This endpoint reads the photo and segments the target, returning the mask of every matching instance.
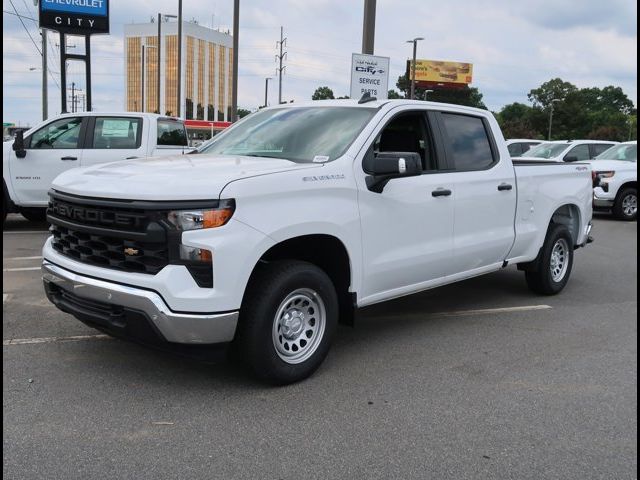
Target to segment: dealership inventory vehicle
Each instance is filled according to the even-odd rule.
[[[570,140],[568,141],[562,141],[546,142],[532,148],[519,158],[530,160],[546,161],[567,162],[585,161],[594,158],[606,150],[619,142],[592,140]]]
[[[590,162],[596,181],[594,188],[594,209],[611,210],[617,219],[629,221],[637,220],[637,141],[619,144],[605,151]]]
[[[318,368],[327,353],[338,322],[351,323],[357,308],[518,265],[532,291],[547,295],[559,293],[569,281],[575,249],[588,244],[591,226],[592,178],[588,165],[512,161],[495,118],[487,111],[459,106],[408,100],[379,101],[367,99],[323,101],[266,108],[249,115],[219,135],[200,154],[119,162],[66,172],[53,182],[48,213],[52,234],[43,248],[43,280],[49,301],[89,325],[116,336],[164,347],[209,346],[231,343],[236,353],[261,378],[279,384],[301,380]]]
[[[25,132],[19,132],[13,140],[3,143],[3,222],[9,212],[21,212],[28,220],[43,221],[48,200],[48,192],[55,177],[68,170],[82,166],[89,166],[112,161],[188,152],[186,130],[182,120],[148,113],[119,112],[114,113],[78,112],[59,116],[48,120]]]
[[[512,157],[520,157],[530,150],[532,148],[546,142],[541,140],[527,139],[509,139],[505,141],[509,152]]]

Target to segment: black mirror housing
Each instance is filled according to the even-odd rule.
[[[24,134],[22,130],[16,130],[14,142],[12,146],[13,150],[18,158],[22,158],[26,156],[26,151],[24,147]]]
[[[419,154],[415,152],[381,152],[375,155],[371,152],[363,162],[363,168],[369,176],[366,178],[367,186],[369,190],[380,194],[390,179],[420,175],[423,171],[421,158]]]

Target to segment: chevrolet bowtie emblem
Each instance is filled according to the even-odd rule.
[[[139,250],[134,248],[128,247],[129,248],[125,248],[124,251],[125,255],[130,256],[134,256],[139,254]]]

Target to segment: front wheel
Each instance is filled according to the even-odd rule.
[[[621,191],[616,200],[613,209],[614,216],[621,220],[632,221],[637,219],[637,189],[630,187]]]
[[[36,222],[41,223],[46,221],[46,208],[41,208],[29,207],[20,209],[20,213],[28,220],[32,222]]]
[[[570,232],[566,226],[559,224],[551,224],[548,231],[544,244],[537,258],[534,262],[534,269],[525,272],[525,277],[529,288],[534,292],[545,295],[553,295],[559,293],[566,285],[568,281],[572,270],[574,249],[572,237]]]
[[[275,261],[259,267],[248,287],[241,310],[237,336],[235,342],[243,360],[258,377],[272,384],[287,384],[299,381],[311,375],[321,364],[328,352],[338,321],[338,300],[334,285],[325,272],[313,264],[300,261]]]

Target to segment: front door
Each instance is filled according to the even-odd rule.
[[[11,152],[12,160],[10,167],[13,185],[19,203],[24,206],[45,207],[48,203],[48,192],[54,179],[62,173],[72,168],[80,166],[83,151],[82,144],[85,121],[82,117],[66,117],[49,123],[25,138],[25,145],[26,155],[22,158],[13,157],[15,152]]]
[[[450,272],[452,249],[454,202],[448,173],[443,172],[437,158],[435,146],[425,111],[405,108],[390,114],[382,123],[383,127],[373,135],[375,139],[365,155],[374,155],[380,152],[418,152],[422,158],[424,173],[419,176],[391,179],[380,194],[369,190],[363,184],[359,185],[359,204],[361,219],[363,254],[363,287],[360,296],[363,305],[405,294],[425,286],[430,281],[439,281]],[[358,163],[355,169],[361,169],[357,177],[362,178],[362,166]]]

